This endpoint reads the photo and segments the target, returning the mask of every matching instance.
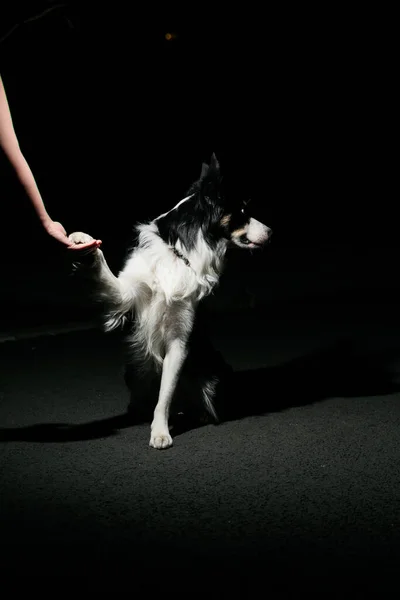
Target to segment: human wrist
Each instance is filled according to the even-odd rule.
[[[46,214],[47,215],[40,215],[39,218],[44,228],[47,230],[53,225],[53,221],[50,217],[50,216]]]

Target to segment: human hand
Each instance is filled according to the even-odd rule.
[[[46,231],[54,238],[68,247],[68,250],[79,250],[77,251],[96,249],[100,247],[103,241],[92,239],[85,243],[77,243],[72,240],[68,237],[65,229],[61,223],[53,221],[51,221],[45,225]]]

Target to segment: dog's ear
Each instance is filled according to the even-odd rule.
[[[220,170],[220,166],[216,156],[214,152],[211,157],[210,167],[218,171]]]
[[[207,174],[209,170],[209,165],[205,164],[207,163],[202,163],[202,167],[201,171],[200,180],[204,178]]]

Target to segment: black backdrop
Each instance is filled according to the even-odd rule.
[[[284,251],[307,247],[316,251],[328,245],[342,251],[398,247],[396,208],[397,193],[394,181],[393,127],[394,79],[392,75],[392,39],[390,15],[377,16],[366,11],[286,9],[250,12],[242,7],[218,13],[207,5],[188,11],[137,6],[131,10],[116,3],[100,7],[94,4],[41,2],[23,3],[17,1],[1,8],[1,70],[19,139],[51,215],[69,230],[83,229],[102,239],[108,251],[119,261],[130,239],[133,222],[153,216],[177,202],[213,151],[218,154],[233,192],[253,199],[256,212],[275,230],[274,247]],[[4,268],[30,262],[45,269],[58,260],[61,249],[42,231],[7,162],[1,156],[3,224],[1,246]]]

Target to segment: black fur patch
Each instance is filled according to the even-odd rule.
[[[201,230],[207,244],[213,249],[222,238],[229,237],[229,232],[245,225],[248,219],[241,211],[240,207],[230,207],[225,192],[219,165],[214,154],[209,165],[203,163],[200,178],[192,184],[187,194],[190,198],[162,217],[156,220],[161,238],[168,244],[174,246],[178,239],[187,251],[193,250],[196,244],[199,230]],[[232,214],[231,223],[226,227],[222,226],[221,221],[226,214]]]

